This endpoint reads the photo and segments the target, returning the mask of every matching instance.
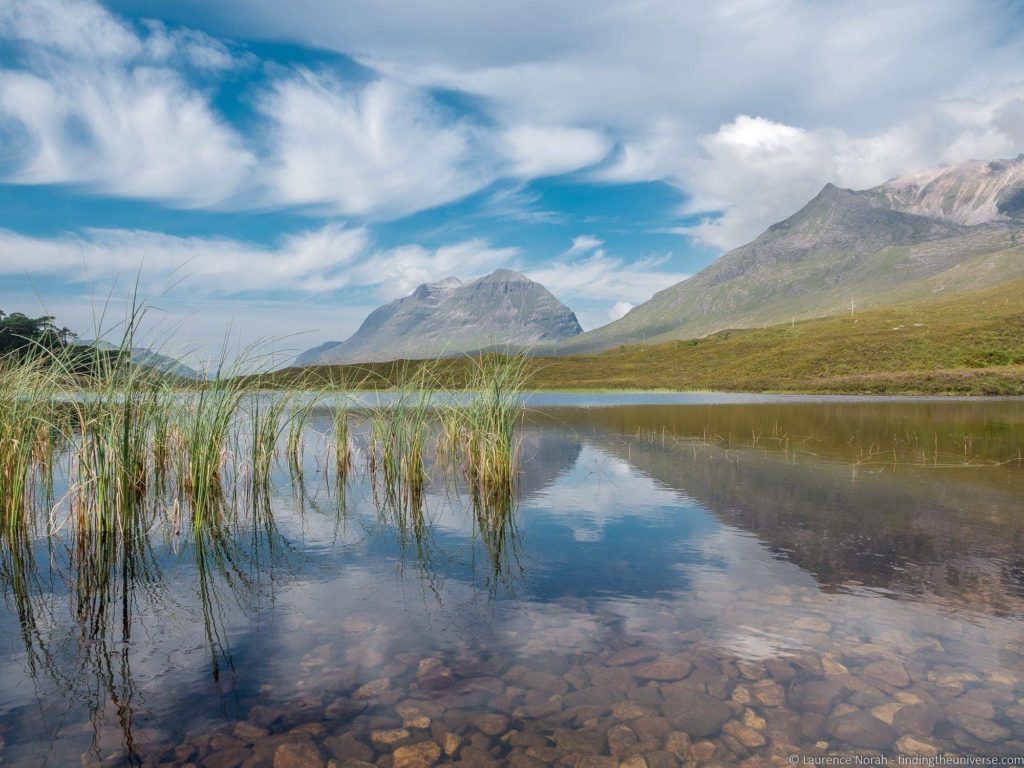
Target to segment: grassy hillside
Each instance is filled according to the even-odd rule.
[[[632,344],[597,354],[532,359],[531,387],[542,389],[648,389],[867,393],[978,394],[1024,395],[1024,279],[1003,285],[849,315],[788,323],[751,330],[728,330],[703,338],[657,344]],[[267,383],[278,386],[380,387],[394,383],[423,362],[283,370],[273,375]],[[469,370],[468,360],[437,360],[437,374],[446,385],[460,386]]]
[[[828,187],[791,218],[774,225],[751,243],[731,251],[689,279],[664,290],[612,323],[558,344],[559,354],[582,354],[608,350],[620,344],[655,343],[703,336],[728,328],[756,328],[790,321],[848,314],[851,305],[860,310],[877,309],[931,296],[935,289],[950,293],[992,286],[1024,277],[1024,231],[1019,222],[1003,222],[967,227],[878,207],[871,194]]]

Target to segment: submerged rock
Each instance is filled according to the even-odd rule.
[[[274,753],[273,768],[324,768],[325,762],[318,748],[311,742],[295,742],[280,745]]]
[[[665,717],[674,728],[685,732],[692,737],[710,736],[718,732],[725,723],[733,717],[733,710],[726,703],[707,694],[695,690],[678,692],[662,703],[662,711]]]
[[[441,748],[431,740],[415,744],[397,748],[393,754],[394,760],[393,764],[394,768],[431,768],[441,757]]]
[[[827,727],[828,733],[835,738],[853,746],[872,749],[887,749],[891,747],[898,737],[896,730],[877,718],[861,710],[835,715],[828,720]]]

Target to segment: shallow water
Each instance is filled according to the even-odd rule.
[[[196,539],[156,523],[142,544],[84,557],[67,528],[2,551],[0,632],[0,762],[5,765],[187,764],[218,768],[375,763],[381,765],[620,765],[789,764],[790,755],[1024,755],[1024,402],[705,397],[626,404],[612,396],[534,399],[521,438],[516,508],[506,525],[482,530],[468,494],[433,468],[422,519],[410,520],[380,509],[360,463],[343,492],[321,474],[316,435],[307,441],[304,486],[279,471],[270,511],[240,513],[232,524]],[[311,427],[329,432],[325,413]]]

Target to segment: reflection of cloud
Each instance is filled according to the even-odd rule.
[[[561,522],[571,528],[576,541],[594,541],[602,539],[605,526],[629,517],[656,518],[664,515],[667,507],[678,513],[680,506],[686,506],[687,500],[680,493],[662,487],[646,476],[638,473],[627,463],[585,442],[574,467],[560,477],[544,491],[536,496],[535,505],[545,508],[545,514],[555,514]]]

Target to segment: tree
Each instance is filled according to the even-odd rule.
[[[0,357],[11,355],[21,356],[33,349],[44,348],[50,350],[57,350],[67,347],[76,337],[68,328],[56,326],[53,316],[44,316],[33,318],[19,312],[7,314],[0,310]]]

